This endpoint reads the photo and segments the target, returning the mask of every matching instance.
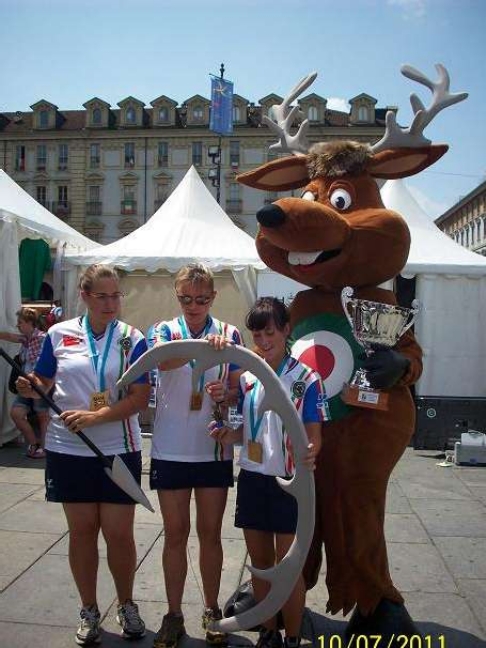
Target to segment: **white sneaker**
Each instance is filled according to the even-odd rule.
[[[146,633],[145,628],[145,624],[139,614],[138,605],[129,599],[123,604],[118,605],[117,610],[117,621],[122,628],[122,636],[127,639],[138,639],[144,637]]]
[[[96,643],[100,643],[101,639],[100,632],[100,613],[96,604],[87,607],[83,607],[80,612],[81,622],[75,637],[75,640],[78,645],[88,645]]]

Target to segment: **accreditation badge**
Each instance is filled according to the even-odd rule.
[[[90,399],[90,411],[97,411],[104,407],[109,405],[109,392],[110,391],[106,390],[102,392],[95,392],[91,394]]]
[[[248,440],[248,457],[250,461],[261,464],[263,461],[263,447],[261,443],[254,441]]]
[[[190,406],[190,410],[193,411],[197,411],[202,409],[203,393],[201,392],[193,392],[191,395]]]

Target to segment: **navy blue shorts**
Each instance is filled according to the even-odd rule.
[[[201,462],[186,462],[152,459],[150,471],[150,489],[155,490],[169,490],[199,488],[225,488],[232,487],[234,483],[232,460]]]
[[[295,534],[297,522],[297,501],[292,495],[282,489],[278,484],[275,477],[249,471],[242,469],[239,474],[238,481],[235,518],[235,526],[239,528],[286,534]]]
[[[46,501],[66,503],[88,503],[95,502],[129,504],[135,504],[134,500],[108,477],[99,458],[63,454],[47,450],[45,475],[46,495]],[[139,485],[141,482],[142,460],[141,451],[119,454]]]

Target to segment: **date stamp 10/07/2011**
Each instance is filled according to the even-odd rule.
[[[367,635],[353,634],[347,639],[335,634],[330,636],[322,635],[318,635],[318,644],[315,648],[447,648],[446,643],[446,639],[443,634],[433,635],[414,635],[410,636],[398,634],[388,637],[384,637],[380,635]]]

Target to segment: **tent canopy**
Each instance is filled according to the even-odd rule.
[[[77,249],[82,250],[99,247],[98,244],[81,234],[47,210],[10,178],[4,171],[0,168],[0,221],[16,223],[21,231],[19,239],[25,236],[32,238],[42,238],[52,245],[60,243],[65,243]]]
[[[150,272],[165,270],[174,273],[183,266],[195,260],[200,261],[215,271],[226,269],[233,270],[242,270],[247,267],[265,268],[258,256],[253,239],[235,225],[215,200],[201,179],[193,165],[174,191],[148,222],[127,236],[100,249],[78,253],[70,252],[65,255],[70,264],[87,266],[94,262],[109,264],[128,271],[143,270]]]
[[[405,267],[401,274],[407,278],[420,274],[440,274],[482,276],[486,275],[486,258],[463,247],[458,244],[440,230],[419,205],[402,180],[388,180],[381,190],[382,199],[386,207],[402,215],[408,224],[411,234],[411,246],[408,259]]]
[[[442,232],[428,217],[412,196],[402,180],[391,180],[386,183],[381,191],[383,201],[387,207],[401,214],[408,224],[411,234],[411,247],[407,263],[401,274],[404,278],[416,277],[415,293],[421,304],[421,310],[415,324],[415,332],[424,354],[423,362],[424,368],[422,376],[416,386],[416,394],[421,396],[460,397],[486,397],[486,383],[484,379],[484,368],[486,361],[486,258],[462,247]]]

